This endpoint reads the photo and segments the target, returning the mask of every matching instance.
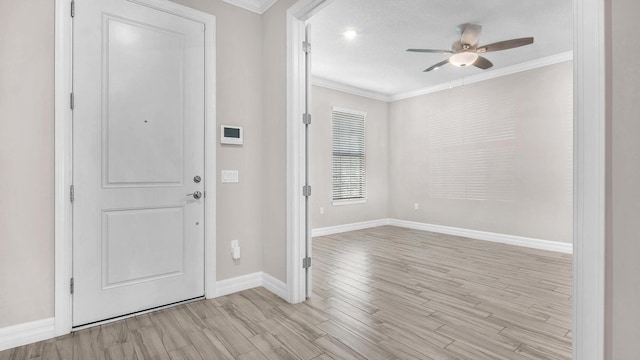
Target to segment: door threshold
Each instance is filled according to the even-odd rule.
[[[204,295],[198,297],[176,302],[169,304],[156,307],[111,318],[81,325],[72,327],[71,332],[75,332],[89,328],[115,322],[142,315],[158,311],[198,301],[206,299]]]

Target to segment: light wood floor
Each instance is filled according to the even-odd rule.
[[[528,360],[535,359],[570,359],[572,342],[571,324],[572,304],[571,256],[426,232],[390,227],[381,227],[314,239],[314,297],[304,304],[290,305],[262,288],[255,289],[212,300],[205,300],[74,333],[70,335],[1,352],[0,360],[37,359],[238,359],[242,360],[267,359],[465,359],[473,360],[488,359]]]

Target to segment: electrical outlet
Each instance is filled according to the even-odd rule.
[[[414,210],[419,210],[419,203],[415,203],[414,206]]]
[[[325,212],[325,210],[322,206],[320,209],[320,213],[322,216]]]

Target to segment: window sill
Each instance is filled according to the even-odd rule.
[[[333,200],[332,203],[333,206],[342,206],[349,205],[362,204],[366,203],[367,199],[365,198],[361,199],[357,199],[337,200]]]

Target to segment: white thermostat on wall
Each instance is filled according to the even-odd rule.
[[[243,127],[223,125],[221,127],[221,141],[220,139],[221,144],[242,145],[243,143]]]

